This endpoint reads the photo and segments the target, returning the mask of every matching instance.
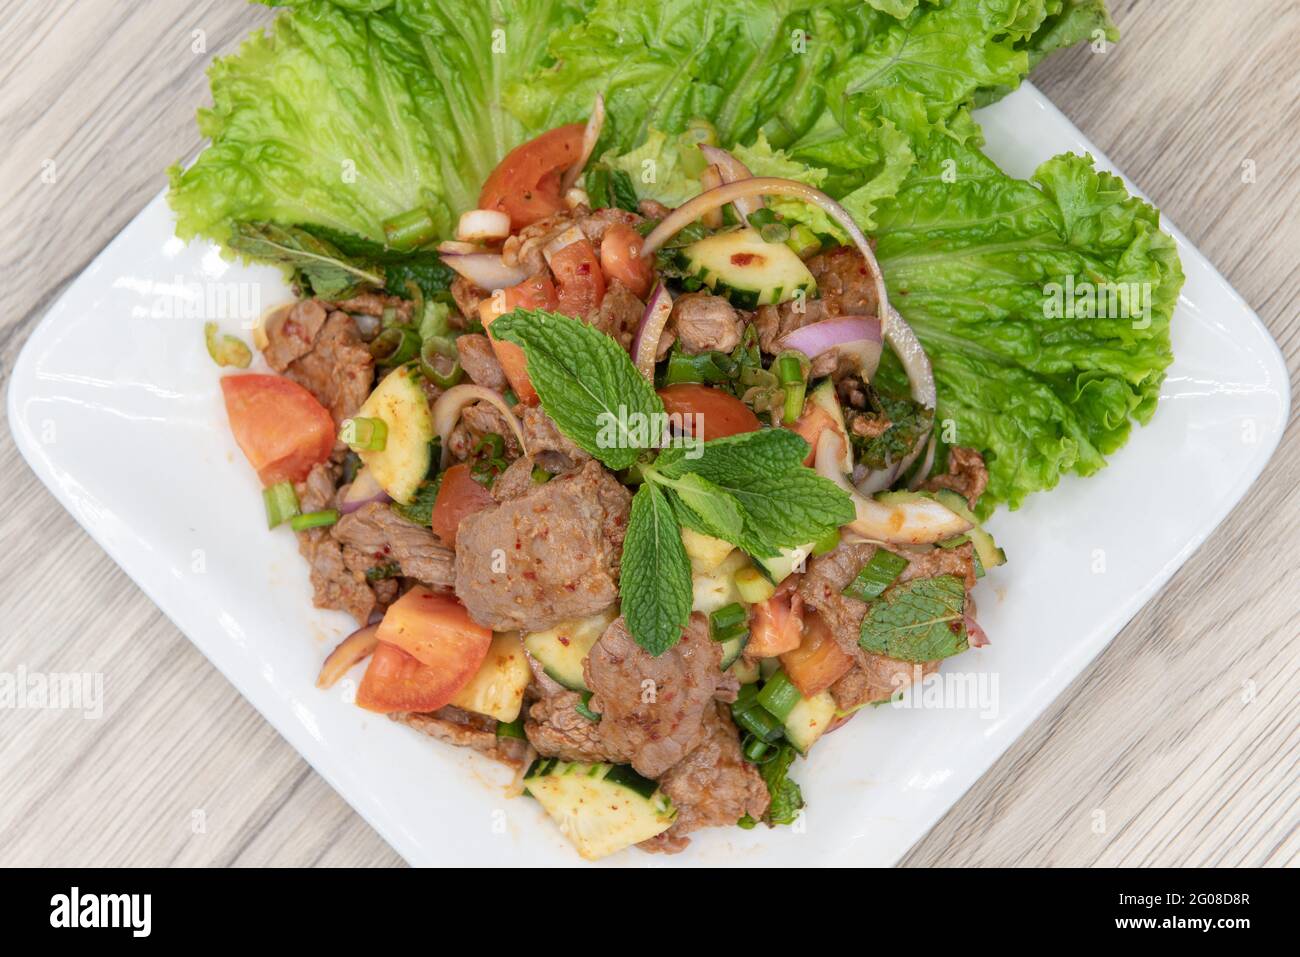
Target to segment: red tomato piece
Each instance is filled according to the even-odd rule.
[[[513,149],[489,175],[479,197],[479,208],[504,211],[510,216],[512,231],[517,231],[539,220],[567,209],[559,190],[562,173],[579,159],[586,124],[576,123],[553,129]]]
[[[231,428],[237,443],[266,487],[284,481],[302,481],[314,465],[327,459],[335,444],[335,426],[329,411],[304,387],[283,377],[263,374],[247,374],[224,377],[220,383]]]
[[[581,318],[598,308],[605,294],[606,282],[594,245],[585,238],[569,244],[556,252],[551,257],[550,266],[558,285],[558,298],[557,311],[576,318]]]
[[[823,430],[829,428],[842,435],[837,422],[827,410],[809,399],[805,405],[800,417],[794,423],[783,426],[799,435],[809,444],[810,450],[804,461],[805,465],[811,466],[814,459],[818,440]]]
[[[699,384],[679,383],[657,390],[669,416],[680,417],[681,427],[691,435],[695,435],[696,415],[700,416],[704,441],[741,433],[756,431],[760,428],[760,423],[753,411],[738,399],[720,390]]]
[[[444,682],[435,669],[422,664],[415,658],[390,643],[379,641],[375,648],[356,695],[356,703],[362,708],[380,713],[401,712],[425,712],[442,707],[450,697],[444,694]]]
[[[503,290],[501,295],[493,295],[479,304],[480,319],[485,328],[489,328],[494,319],[517,308],[554,310],[558,302],[556,291],[549,275],[542,272],[513,287]],[[514,343],[497,340],[489,335],[495,354],[512,388],[521,403],[535,405],[539,398],[527,374],[525,354],[522,348]]]
[[[455,548],[457,529],[462,519],[494,503],[492,493],[473,477],[469,466],[463,463],[452,466],[443,473],[431,518],[431,528],[447,546]]]
[[[779,656],[783,670],[805,698],[810,698],[829,688],[853,666],[853,659],[841,649],[835,641],[827,624],[814,610],[803,616],[801,641],[798,647]]]
[[[607,229],[602,239],[600,251],[601,267],[608,279],[616,279],[638,297],[644,300],[650,291],[654,276],[649,257],[644,257],[641,251],[644,245],[644,238],[632,227],[622,223],[616,223]]]
[[[752,615],[750,625],[750,638],[745,649],[746,654],[752,657],[770,657],[782,655],[799,647],[803,635],[802,602],[797,592],[786,594],[778,593],[773,597],[752,606]]]

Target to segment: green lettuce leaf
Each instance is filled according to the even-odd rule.
[[[986,515],[998,501],[1017,507],[1028,493],[1054,487],[1063,473],[1093,474],[1127,440],[1133,420],[1144,423],[1153,415],[1164,373],[1172,358],[1169,325],[1183,277],[1173,240],[1159,230],[1159,211],[1129,194],[1117,177],[1095,169],[1091,158],[1065,154],[1042,164],[1031,182],[1014,180],[969,145],[944,138],[922,162],[895,197],[880,206],[877,253],[894,305],[916,330],[933,363],[939,399],[935,426],[944,442],[982,449],[992,476],[980,510]],[[896,362],[886,361],[880,376],[897,384],[901,375]],[[1086,290],[1105,295],[1105,308],[1088,308]]]
[[[253,34],[236,54],[216,60],[209,71],[214,106],[198,111],[199,129],[213,141],[189,168],[172,167],[170,197],[181,239],[203,236],[225,243],[234,222],[268,222],[286,226],[320,226],[382,242],[384,219],[421,206],[429,209],[442,235],[449,235],[458,213],[475,206],[483,181],[508,150],[532,135],[501,104],[500,92],[507,82],[543,65],[545,36],[578,20],[584,0],[299,0],[266,31]]]

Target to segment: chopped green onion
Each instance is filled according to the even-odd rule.
[[[268,528],[274,528],[285,521],[300,513],[300,505],[295,491],[292,484],[286,480],[264,489],[263,495],[268,524]]]
[[[741,687],[736,700],[731,706],[733,719],[737,725],[756,737],[768,742],[774,742],[780,738],[783,732],[781,722],[757,702],[758,693],[753,685],[745,685]]]
[[[813,544],[812,555],[817,556],[831,552],[840,544],[841,538],[839,528],[829,530],[826,535],[820,538]]]
[[[388,245],[398,249],[411,249],[424,245],[437,237],[438,229],[430,212],[425,207],[417,207],[408,211],[383,221],[382,226]]]
[[[751,830],[757,825],[757,821],[748,814],[746,814],[737,821],[737,826],[746,830]]]
[[[537,484],[543,484],[550,480],[552,476],[550,472],[540,466],[536,465],[531,469],[531,477],[533,482]]]
[[[748,224],[756,229],[761,229],[766,226],[777,224],[777,217],[774,211],[765,206],[759,208],[747,216]]]
[[[526,736],[524,730],[524,725],[523,718],[520,717],[511,722],[504,722],[498,721],[496,728],[496,736],[499,738],[511,738],[525,740]]]
[[[421,371],[438,387],[448,389],[459,383],[464,375],[453,344],[448,354],[448,342],[440,337],[430,337],[423,342],[420,349],[420,359]]]
[[[398,321],[399,315],[395,306],[385,306],[382,310],[381,314],[380,329],[387,329],[399,325]]]
[[[770,677],[756,696],[756,701],[773,716],[784,721],[803,697],[783,671],[777,671]]]
[[[203,325],[207,350],[211,358],[221,367],[249,368],[252,356],[249,347],[241,340],[233,335],[225,334],[218,336],[218,323],[209,321]]]
[[[507,389],[502,395],[503,399],[507,405],[512,407],[518,404],[518,398],[512,389]]]
[[[748,633],[748,614],[745,608],[739,603],[732,603],[716,610],[710,614],[709,623],[711,640],[718,642],[727,642],[740,637]]]
[[[576,711],[583,717],[592,722],[599,722],[602,716],[589,708],[589,703],[593,695],[592,691],[587,691],[582,694],[578,703],[574,706]]]
[[[907,559],[894,553],[878,547],[871,558],[850,584],[843,589],[842,594],[866,602],[876,599],[899,575],[908,564]]]
[[[398,366],[416,357],[419,353],[421,345],[418,334],[412,329],[399,326],[390,326],[382,331],[370,344],[370,352],[379,365]]]
[[[385,451],[388,431],[386,421],[377,417],[357,417],[344,419],[339,434],[339,439],[355,452],[366,451]]]
[[[820,251],[822,244],[816,233],[809,227],[801,223],[796,225],[791,229],[789,237],[786,241],[788,246],[802,259],[806,259]]]
[[[400,577],[401,573],[401,568],[399,563],[395,562],[389,562],[382,565],[373,566],[365,571],[365,577],[368,582],[375,582],[393,578]]]
[[[328,509],[309,513],[295,515],[289,519],[290,527],[295,531],[303,531],[314,528],[331,526],[338,521],[340,514],[337,509]]]
[[[752,566],[747,566],[738,570],[734,576],[734,581],[744,601],[751,604],[756,604],[771,598],[775,591],[775,586]]]
[[[491,453],[486,458],[493,459],[500,459],[504,457],[505,450],[504,439],[499,433],[485,433],[472,449],[476,453],[486,449]]]
[[[789,239],[790,231],[788,227],[782,223],[774,222],[762,226],[760,230],[760,236],[764,242],[775,244],[785,243]]]
[[[784,391],[785,398],[783,418],[787,424],[795,422],[802,414],[806,391],[806,383],[804,375],[804,364],[807,360],[798,353],[791,351],[782,353],[777,359],[776,364],[778,381]]]
[[[742,750],[745,757],[749,762],[757,764],[764,764],[776,757],[780,750],[779,746],[747,734],[742,744]]]

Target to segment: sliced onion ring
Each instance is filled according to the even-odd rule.
[[[447,266],[482,289],[491,292],[517,285],[529,277],[524,268],[507,266],[499,254],[490,252],[472,253],[461,253],[441,252],[440,257]]]
[[[801,200],[819,207],[845,230],[863,256],[874,280],[879,312],[882,316],[896,315],[890,308],[884,278],[867,238],[844,207],[826,194],[804,183],[778,177],[758,177],[725,184],[700,194],[680,206],[661,221],[647,238],[642,251],[644,256],[652,256],[668,239],[706,213],[748,197],[768,195],[781,195]],[[891,330],[895,322],[884,323],[884,339],[897,350]],[[900,354],[905,366],[910,370],[905,357]],[[898,323],[906,327],[899,316]]]
[[[324,690],[333,686],[348,670],[373,652],[378,642],[377,633],[379,625],[375,622],[349,634],[327,657],[317,678],[316,686]]]
[[[820,321],[794,330],[779,340],[778,345],[782,348],[794,349],[813,359],[828,351],[837,350],[857,355],[863,376],[868,380],[874,377],[880,359],[882,346],[881,324],[875,317],[845,316]]]
[[[752,172],[729,151],[706,144],[700,144],[700,149],[708,163],[717,167],[723,184],[754,178]],[[732,205],[742,220],[748,223],[748,216],[765,205],[761,196],[751,196],[736,200]]]
[[[603,95],[597,93],[592,112],[585,130],[579,159],[567,169],[561,181],[561,194],[567,193],[582,173],[599,139],[605,120],[605,111]]]
[[[527,445],[521,424],[501,395],[486,387],[470,384],[462,384],[453,387],[441,395],[433,405],[434,426],[441,440],[441,464],[444,469],[450,462],[449,438],[459,419],[464,408],[477,401],[485,401],[493,405],[503,416],[517,439],[524,454],[527,455]]]
[[[937,437],[932,430],[929,436],[929,440],[926,444],[926,450],[925,457],[920,467],[909,483],[909,489],[916,490],[927,479],[934,463],[937,441]]]
[[[912,502],[885,504],[860,494],[849,482],[840,467],[842,441],[831,429],[824,429],[816,443],[815,468],[819,474],[833,482],[849,495],[855,507],[856,518],[847,525],[851,530],[871,540],[892,544],[923,544],[939,542],[970,530],[971,524],[936,501],[927,498]]]
[[[389,501],[390,497],[374,478],[369,469],[364,467],[357,472],[354,479],[340,499],[339,510],[341,514],[350,514],[365,505],[374,502],[383,503]]]
[[[662,282],[657,283],[648,300],[632,348],[632,357],[637,368],[647,380],[653,381],[654,371],[659,344],[671,313],[673,304],[672,297]]]

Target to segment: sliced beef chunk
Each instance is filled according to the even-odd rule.
[[[525,456],[517,459],[508,466],[505,471],[498,475],[491,486],[491,494],[496,501],[502,502],[521,497],[534,489],[538,483],[533,477],[533,470],[537,462],[533,459]]]
[[[934,661],[920,663],[903,661],[878,655],[867,655],[863,665],[856,665],[832,685],[830,690],[839,710],[848,711],[869,703],[887,700],[896,692],[906,688],[916,681],[938,671],[940,662]]]
[[[672,212],[671,208],[658,201],[650,199],[643,199],[638,204],[638,210],[642,216],[648,219],[662,219]]]
[[[520,450],[514,433],[498,408],[489,402],[479,401],[466,407],[461,413],[459,420],[448,438],[448,449],[453,458],[461,461],[469,458],[479,442],[485,435],[494,434],[501,436],[507,457],[519,456]]]
[[[673,303],[670,324],[686,353],[693,354],[709,351],[732,352],[740,342],[743,324],[736,310],[725,298],[701,292],[683,294]]]
[[[457,277],[452,283],[450,289],[452,297],[463,319],[473,321],[479,319],[479,304],[490,296],[489,292],[482,289],[464,277]],[[459,329],[464,327],[463,320],[459,325],[453,322]]]
[[[643,221],[643,216],[615,207],[609,207],[587,212],[583,206],[574,211],[578,218],[577,224],[587,238],[598,248],[608,228],[616,223],[635,227]]]
[[[682,850],[689,842],[686,836],[689,832],[707,827],[733,825],[746,814],[758,821],[766,811],[771,800],[765,784],[755,767],[743,759],[738,732],[725,705],[717,703],[704,712],[704,735],[699,745],[663,775],[659,784],[676,806],[678,814],[671,828],[654,838],[639,845],[645,850],[672,853]]]
[[[949,489],[965,497],[970,506],[974,508],[987,486],[989,479],[987,468],[980,453],[973,449],[955,446],[948,449],[948,474],[933,476],[921,486],[928,490]]]
[[[504,763],[520,766],[527,759],[529,750],[526,743],[516,738],[498,737],[496,731],[498,722],[492,718],[463,710],[450,705],[431,713],[397,713],[390,715],[392,719],[446,743],[462,747],[468,747]]]
[[[297,533],[300,553],[307,559],[314,593],[313,602],[316,607],[346,611],[360,624],[366,624],[375,610],[395,598],[395,592],[386,587],[380,596],[367,582],[363,573],[349,567],[341,544],[330,536],[331,528],[323,527]],[[317,511],[334,506],[336,473],[328,463],[315,466],[305,481],[296,487],[301,507],[306,512]]]
[[[349,564],[364,565],[361,570],[393,563],[399,564],[402,575],[435,587],[448,588],[454,583],[454,553],[441,544],[430,529],[410,523],[396,514],[387,504],[372,502],[342,517],[329,530],[333,539],[341,546],[355,550],[358,558]]]
[[[617,341],[625,349],[630,349],[645,308],[644,303],[617,279],[610,279],[599,307],[584,317],[589,324]]]
[[[769,354],[779,353],[782,348],[779,340],[795,330],[830,317],[825,303],[818,298],[804,301],[792,300],[776,305],[761,306],[754,315],[753,321],[758,333],[760,345],[763,351]]]
[[[540,755],[581,762],[619,762],[621,756],[608,751],[602,740],[598,723],[583,716],[575,708],[581,701],[581,695],[569,690],[559,689],[542,697],[530,706],[524,727],[527,738]]]
[[[540,406],[541,405],[522,407],[520,420],[529,452],[544,469],[553,473],[569,471],[591,460],[591,456],[561,433],[553,421]]]
[[[848,315],[876,316],[878,307],[874,281],[863,255],[854,246],[840,246],[811,257],[806,264],[817,283],[819,298],[824,303],[829,314],[833,316]]]
[[[269,345],[263,350],[269,366],[308,389],[331,413],[337,425],[355,413],[370,393],[374,378],[374,361],[368,347],[361,339],[354,320],[346,312],[334,311],[323,317],[324,307],[316,301],[306,301],[269,319],[265,328]],[[336,452],[345,448],[339,442]]]
[[[373,292],[362,292],[348,299],[329,303],[331,309],[353,314],[359,314],[381,319],[385,311],[390,309],[395,311],[399,320],[403,322],[410,321],[414,301],[396,296]]]
[[[692,617],[677,646],[655,658],[633,641],[622,616],[614,621],[595,644],[585,663],[586,684],[594,691],[588,707],[602,715],[599,725],[601,739],[610,753],[633,765],[640,774],[656,779],[695,749],[703,740],[705,715],[710,711],[724,676],[720,670],[721,646],[708,638],[707,619],[697,614]]]
[[[630,493],[596,461],[590,461],[577,471],[558,476],[520,496],[474,513],[461,520],[457,535],[455,592],[477,623],[495,630],[542,630],[563,620],[589,616],[610,607],[617,598],[618,570],[630,507]]]
[[[865,543],[846,544],[811,560],[797,587],[804,602],[817,610],[832,632],[837,644],[855,660],[854,668],[831,689],[838,701],[862,694],[870,695],[862,701],[884,700],[901,687],[906,687],[915,673],[911,663],[864,651],[859,644],[861,624],[867,609],[867,604],[841,593],[871,558],[877,546]],[[953,549],[932,549],[927,551],[897,550],[910,563],[900,574],[898,582],[949,574],[962,578],[968,593],[975,583],[973,547],[968,543]],[[923,674],[938,669],[938,661],[923,663]]]
[[[460,363],[468,376],[475,384],[504,393],[508,387],[506,377],[487,336],[479,334],[465,334],[457,337],[455,341]]]

